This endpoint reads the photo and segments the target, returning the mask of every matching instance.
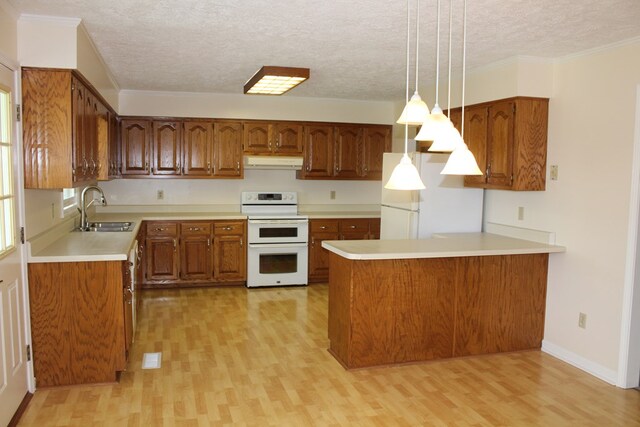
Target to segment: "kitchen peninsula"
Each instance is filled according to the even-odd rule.
[[[564,252],[564,247],[511,238],[489,233],[446,234],[424,240],[323,241],[322,246],[330,251],[329,308],[329,352],[347,369],[540,348],[544,330],[546,285],[549,253]]]

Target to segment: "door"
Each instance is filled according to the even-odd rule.
[[[380,180],[382,177],[383,153],[390,150],[390,144],[391,138],[389,127],[368,127],[364,129],[363,146],[363,158],[361,174],[362,176],[372,180]]]
[[[27,329],[25,311],[25,293],[23,275],[24,261],[22,249],[18,244],[18,229],[21,222],[19,212],[20,200],[18,190],[21,183],[18,171],[20,158],[16,144],[16,129],[14,101],[15,86],[13,72],[0,63],[0,237],[0,350],[2,354],[0,360],[0,425],[7,425],[28,391],[28,370],[26,357]]]
[[[259,122],[255,123],[244,123],[244,153],[265,154],[269,154],[272,150],[272,145],[270,137],[270,124]]]
[[[303,138],[302,125],[291,123],[292,124],[284,123],[277,123],[271,126],[274,134],[273,140],[275,145],[274,150],[275,153],[285,154],[289,154],[293,155],[302,153],[302,148]]]
[[[183,125],[183,174],[193,176],[210,176],[212,171],[213,129],[213,122],[209,121],[185,121]]]
[[[493,186],[507,188],[511,187],[513,180],[513,163],[514,133],[515,103],[511,101],[496,103],[489,108],[488,125],[488,159],[489,171],[487,175],[487,183]]]
[[[124,119],[121,122],[121,135],[122,175],[149,175],[149,151],[151,135],[151,122],[148,120]]]
[[[239,122],[216,122],[214,126],[214,167],[213,176],[238,177],[242,177],[242,170],[241,166],[242,154],[242,124]]]
[[[181,122],[175,121],[153,121],[153,156],[152,175],[181,175],[181,148],[182,140],[181,133],[182,129]]]
[[[331,177],[333,173],[334,127],[330,125],[309,125],[304,127],[304,164],[303,177]]]
[[[468,107],[465,112],[465,116],[464,139],[469,149],[474,155],[483,175],[470,175],[464,177],[464,184],[469,186],[474,185],[484,185],[487,179],[486,172],[488,171],[487,166],[487,142],[488,130],[487,128],[488,108],[485,106]]]
[[[334,164],[335,162],[335,177],[340,178],[358,178],[360,167],[360,156],[361,128],[350,126],[338,126],[336,134]]]

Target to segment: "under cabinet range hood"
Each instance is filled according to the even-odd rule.
[[[244,156],[244,165],[245,169],[270,169],[301,170],[303,162],[303,157],[291,156],[271,156],[267,155],[265,156],[251,155],[249,156]]]

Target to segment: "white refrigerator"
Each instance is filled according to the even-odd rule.
[[[385,153],[383,159],[383,167],[381,205],[381,240],[428,238],[434,233],[459,232],[480,232],[482,227],[483,205],[483,189],[464,188],[464,176],[440,175],[449,156],[445,154],[417,153],[410,153],[413,163],[417,168],[426,188],[422,190],[389,190],[384,188],[394,168],[400,161],[403,153]]]

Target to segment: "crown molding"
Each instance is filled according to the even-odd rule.
[[[63,25],[77,27],[81,24],[81,18],[65,17],[42,15],[26,14],[22,13],[24,14],[20,14],[19,21],[38,22],[42,22],[57,23]]]

